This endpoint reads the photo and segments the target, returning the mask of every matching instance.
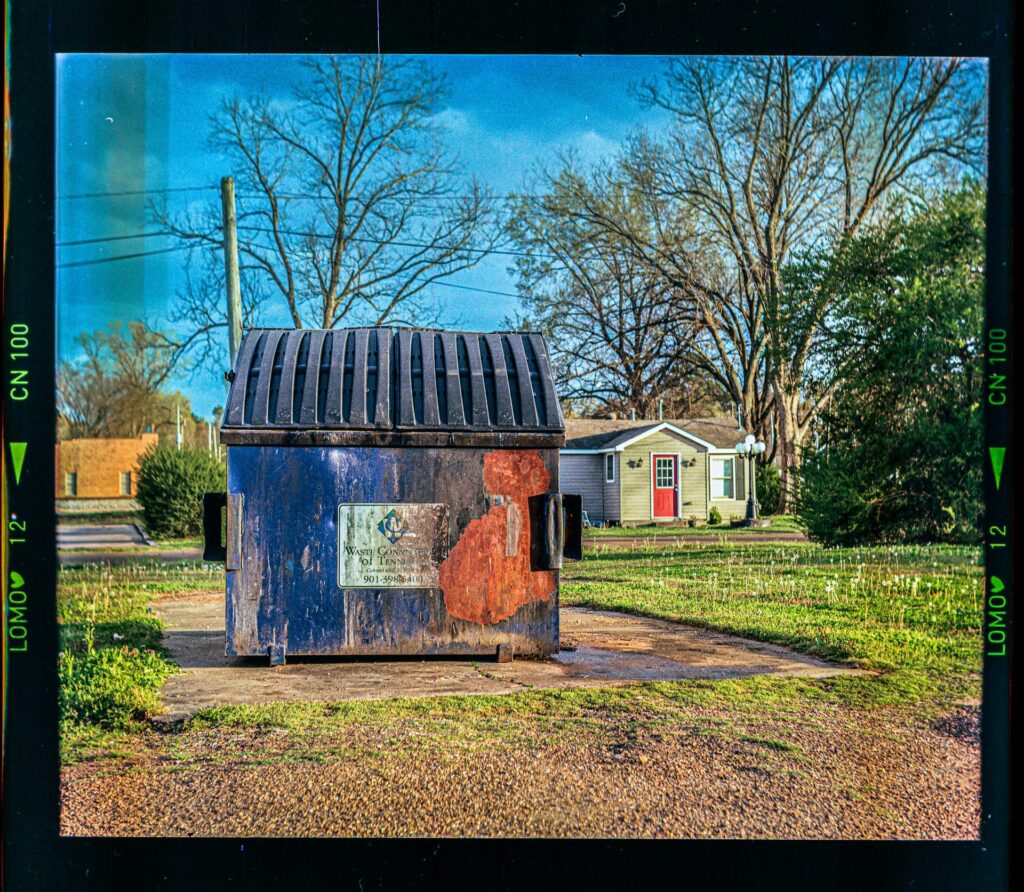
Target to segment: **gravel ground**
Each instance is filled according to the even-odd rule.
[[[405,718],[371,727],[351,724],[333,730],[298,734],[278,729],[229,727],[143,735],[133,756],[68,765],[62,775],[62,833],[71,835],[180,836],[463,836],[976,839],[979,825],[980,757],[976,706],[931,721],[897,710],[863,713],[822,706],[783,720],[695,708],[666,722],[617,711],[545,724],[530,718],[498,731],[428,730],[422,720]]]

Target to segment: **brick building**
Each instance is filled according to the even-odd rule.
[[[87,498],[92,499],[115,498],[131,498],[136,494],[138,461],[146,450],[158,443],[157,433],[144,433],[137,439],[119,438],[75,439],[63,440],[56,445],[56,467],[55,496],[59,499]]]

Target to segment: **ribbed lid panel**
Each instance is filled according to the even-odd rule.
[[[439,431],[529,431],[562,432],[564,428],[543,336],[532,333],[487,333],[377,328],[321,330],[257,329],[245,333],[237,358],[223,424],[224,428],[286,429],[379,429]]]

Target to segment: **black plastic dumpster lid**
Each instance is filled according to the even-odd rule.
[[[564,428],[543,336],[532,333],[487,333],[385,328],[357,328],[325,330],[255,329],[244,334],[233,373],[222,431],[318,431],[322,430],[511,432],[562,433]]]

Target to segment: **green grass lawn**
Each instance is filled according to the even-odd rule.
[[[654,524],[636,527],[616,527],[586,528],[583,535],[588,539],[599,540],[603,538],[621,538],[626,537],[655,540],[659,538],[696,535],[700,536],[719,535],[730,537],[737,536],[759,536],[783,533],[804,533],[797,518],[790,515],[775,515],[765,518],[772,520],[769,527],[732,527],[728,520],[716,525],[702,523],[695,527],[690,527],[685,524]]]
[[[78,546],[60,549],[61,553],[73,554],[77,552],[84,553],[96,552],[105,553],[137,553],[142,557],[154,551],[170,551],[203,548],[204,542],[203,538],[188,537],[172,539],[161,539],[153,540],[153,545],[118,545]]]
[[[754,542],[627,547],[596,544],[581,563],[569,565],[563,574],[562,603],[635,613],[691,624],[785,645],[803,652],[879,671],[877,677],[834,680],[826,686],[843,688],[851,697],[893,703],[978,695],[980,684],[983,585],[980,550],[972,547],[923,546],[826,549],[811,543],[758,543]]]
[[[983,584],[980,549],[950,546],[825,549],[812,543],[732,542],[681,542],[638,546],[593,545],[582,562],[565,565],[561,603],[629,612],[688,623],[774,643],[872,670],[872,674],[818,679],[755,677],[728,680],[652,683],[621,688],[526,692],[513,695],[378,701],[347,704],[297,703],[226,707],[199,712],[186,729],[215,725],[273,726],[301,736],[352,723],[410,722],[441,737],[467,735],[484,742],[516,738],[516,721],[562,733],[582,733],[605,717],[636,715],[657,722],[695,708],[719,715],[794,716],[821,706],[855,711],[899,706],[930,715],[980,695]],[[175,669],[159,646],[160,623],[145,608],[157,596],[218,589],[223,585],[223,568],[198,562],[140,562],[118,567],[87,566],[60,570],[62,719],[65,758],[81,758],[102,749],[116,754],[119,740],[132,739],[155,709],[158,686]]]
[[[57,518],[59,524],[66,525],[99,525],[122,524],[142,524],[142,516],[140,511],[131,509],[117,510],[106,509],[93,511],[67,512],[58,511]]]

